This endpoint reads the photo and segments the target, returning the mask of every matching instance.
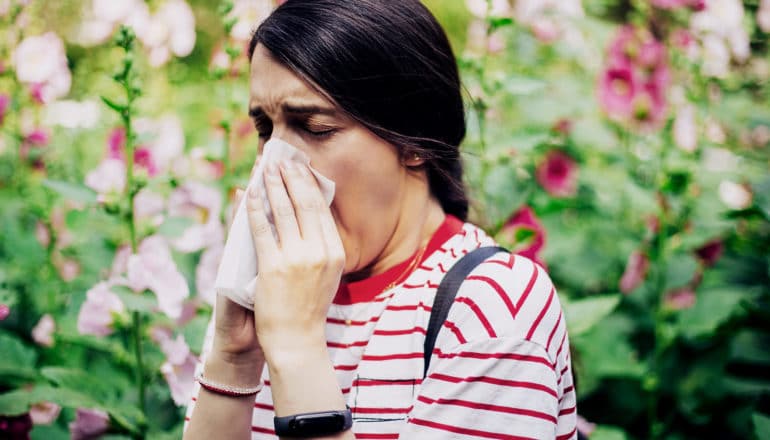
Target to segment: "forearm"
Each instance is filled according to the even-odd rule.
[[[346,409],[346,403],[338,382],[333,365],[330,359],[323,333],[316,332],[315,336],[294,339],[291,343],[281,344],[278,348],[265,352],[269,369],[272,395],[276,415],[280,417],[303,413]],[[349,430],[338,435],[322,438],[335,439],[353,439],[355,435]]]
[[[235,397],[218,394],[201,388],[187,428],[183,436],[187,440],[221,438],[246,440],[251,438],[251,429],[252,415],[254,408],[254,395],[241,397]],[[242,387],[252,387],[258,385],[264,365],[264,361],[260,359],[245,361],[227,361],[212,354],[205,364],[203,374],[206,379],[219,383]]]

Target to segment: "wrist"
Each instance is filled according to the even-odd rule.
[[[274,335],[269,336],[265,335],[264,342],[262,347],[265,360],[271,368],[288,364],[292,365],[296,362],[308,359],[328,358],[328,352],[324,330],[322,329],[313,331],[303,332],[299,334],[287,332],[279,332]]]
[[[253,387],[258,386],[261,382],[261,378],[265,363],[264,358],[261,354],[248,356],[242,355],[234,355],[230,353],[213,350],[207,357],[204,365],[203,374],[206,378],[220,383],[238,387]]]

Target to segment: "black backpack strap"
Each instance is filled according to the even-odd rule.
[[[477,248],[468,253],[455,263],[443,278],[437,290],[434,301],[424,344],[424,378],[427,374],[428,368],[438,334],[446,319],[452,304],[462,283],[474,269],[486,259],[499,252],[509,252],[505,248],[494,246]]]

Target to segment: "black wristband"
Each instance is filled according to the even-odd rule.
[[[346,431],[352,427],[352,414],[350,408],[347,406],[345,410],[316,412],[299,414],[281,417],[274,417],[275,435],[281,436],[301,438],[326,436]]]

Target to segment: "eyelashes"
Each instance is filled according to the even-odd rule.
[[[338,129],[325,124],[310,124],[307,119],[303,120],[295,120],[290,122],[290,126],[291,126],[301,132],[315,138],[322,139],[329,137],[339,130]],[[254,124],[260,138],[267,139],[271,136],[273,128],[272,122],[266,118],[262,119],[255,119]]]

